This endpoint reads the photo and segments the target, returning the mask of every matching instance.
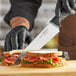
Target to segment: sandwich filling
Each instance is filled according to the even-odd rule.
[[[65,59],[61,57],[38,57],[32,56],[28,56],[23,58],[21,63],[28,64],[50,64],[54,66],[59,66],[57,67],[62,66],[63,66]]]
[[[15,61],[19,55],[20,54],[14,54],[9,56],[3,57],[5,58],[0,61],[2,62],[3,61],[5,63],[9,66],[12,64],[12,66],[15,62]]]

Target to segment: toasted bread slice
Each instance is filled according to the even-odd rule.
[[[21,63],[21,66],[26,67],[39,68],[53,68],[57,67],[57,66],[49,64],[29,64]]]
[[[30,56],[34,56],[41,57],[39,56],[46,57],[52,57],[61,56],[63,52],[61,51],[26,51],[26,54]]]
[[[5,55],[3,56],[11,56],[13,54],[19,54],[23,51],[21,50],[13,50],[11,51],[2,53]]]

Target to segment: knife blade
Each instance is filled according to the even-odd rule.
[[[20,63],[21,59],[25,56],[25,52],[28,50],[38,50],[42,48],[46,43],[59,33],[59,27],[55,24],[51,22],[47,24],[47,25],[39,35],[25,48],[27,49],[24,49],[17,59],[16,58],[15,65],[16,65]]]

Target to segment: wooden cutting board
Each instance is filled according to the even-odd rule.
[[[68,65],[63,67],[55,68],[28,68],[24,67],[12,66],[0,66],[0,76],[22,76],[20,75],[25,76],[76,76],[76,61],[68,61]]]

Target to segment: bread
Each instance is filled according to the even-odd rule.
[[[39,56],[46,57],[52,57],[56,56],[54,57],[61,56],[62,55],[62,51],[26,51],[26,54],[30,56],[34,56],[41,57]]]
[[[21,50],[13,50],[11,51],[2,53],[5,55],[3,56],[11,56],[13,54],[19,54],[23,51]]]
[[[26,67],[39,68],[53,68],[58,67],[50,64],[29,64],[21,63],[22,67]]]

